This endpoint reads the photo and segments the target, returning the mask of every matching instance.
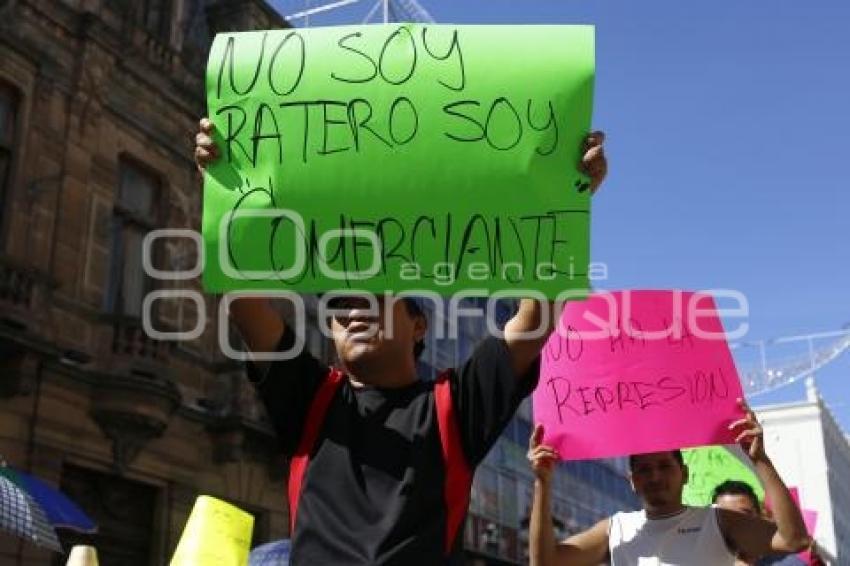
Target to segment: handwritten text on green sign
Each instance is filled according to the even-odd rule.
[[[428,289],[446,293],[475,287],[491,291],[530,287],[552,296],[565,288],[583,288],[587,283],[589,212],[587,181],[576,169],[590,121],[593,73],[593,29],[585,26],[425,26],[406,24],[219,34],[211,50],[207,74],[207,99],[222,156],[208,171],[205,184],[204,232],[207,245],[206,287],[216,290],[263,287],[316,291],[353,287],[372,290]]]

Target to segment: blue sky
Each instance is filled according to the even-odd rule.
[[[420,0],[439,23],[588,23],[597,25],[597,76],[594,125],[606,131],[611,175],[593,205],[592,260],[608,264],[607,288],[727,288],[742,291],[750,302],[750,340],[837,330],[850,322],[850,107],[850,2],[839,0],[682,1],[678,0]],[[817,385],[845,429],[850,433],[850,357],[849,353],[817,375]],[[311,18],[311,25],[359,23],[374,2],[367,1]],[[753,399],[754,404],[802,398],[802,386],[793,386]],[[304,0],[272,1],[284,14],[304,9]],[[778,357],[795,354],[790,348],[768,350]]]

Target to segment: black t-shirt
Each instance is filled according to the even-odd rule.
[[[451,559],[447,562],[444,552],[446,512],[443,497],[445,471],[437,422],[433,382],[421,380],[404,388],[353,387],[346,379],[331,401],[304,477],[292,547],[291,563],[297,566],[323,566],[379,564],[430,565],[461,562],[462,528],[458,534]],[[464,366],[450,375],[453,402],[464,452],[471,469],[479,464],[512,417],[520,402],[532,391],[537,382],[538,362],[521,378],[514,375],[505,341],[490,337],[482,341]],[[269,413],[283,452],[291,456],[298,446],[309,407],[321,381],[327,376],[328,369],[305,351],[294,359],[273,363],[265,372],[251,371],[251,378]],[[293,334],[285,332],[280,349],[288,349],[293,343]]]

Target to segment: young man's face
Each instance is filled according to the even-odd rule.
[[[352,296],[333,299],[328,305],[336,311],[332,323],[333,335],[339,360],[346,370],[357,375],[359,380],[369,383],[369,372],[380,372],[389,367],[398,367],[400,372],[412,358],[416,342],[423,339],[427,330],[427,324],[423,315],[411,315],[403,299],[383,296]]]
[[[746,495],[740,494],[722,494],[717,497],[714,502],[718,507],[742,513],[753,516],[758,516],[758,510],[754,505],[752,499]]]
[[[687,468],[681,464],[671,452],[661,452],[633,456],[630,477],[633,488],[647,508],[657,508],[671,506],[680,504],[684,485],[687,481]]]

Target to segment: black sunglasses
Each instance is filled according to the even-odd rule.
[[[369,310],[374,303],[365,297],[355,296],[342,296],[338,297],[334,297],[327,302],[327,306],[332,309],[339,310]],[[379,297],[376,304],[380,305],[381,301]]]

